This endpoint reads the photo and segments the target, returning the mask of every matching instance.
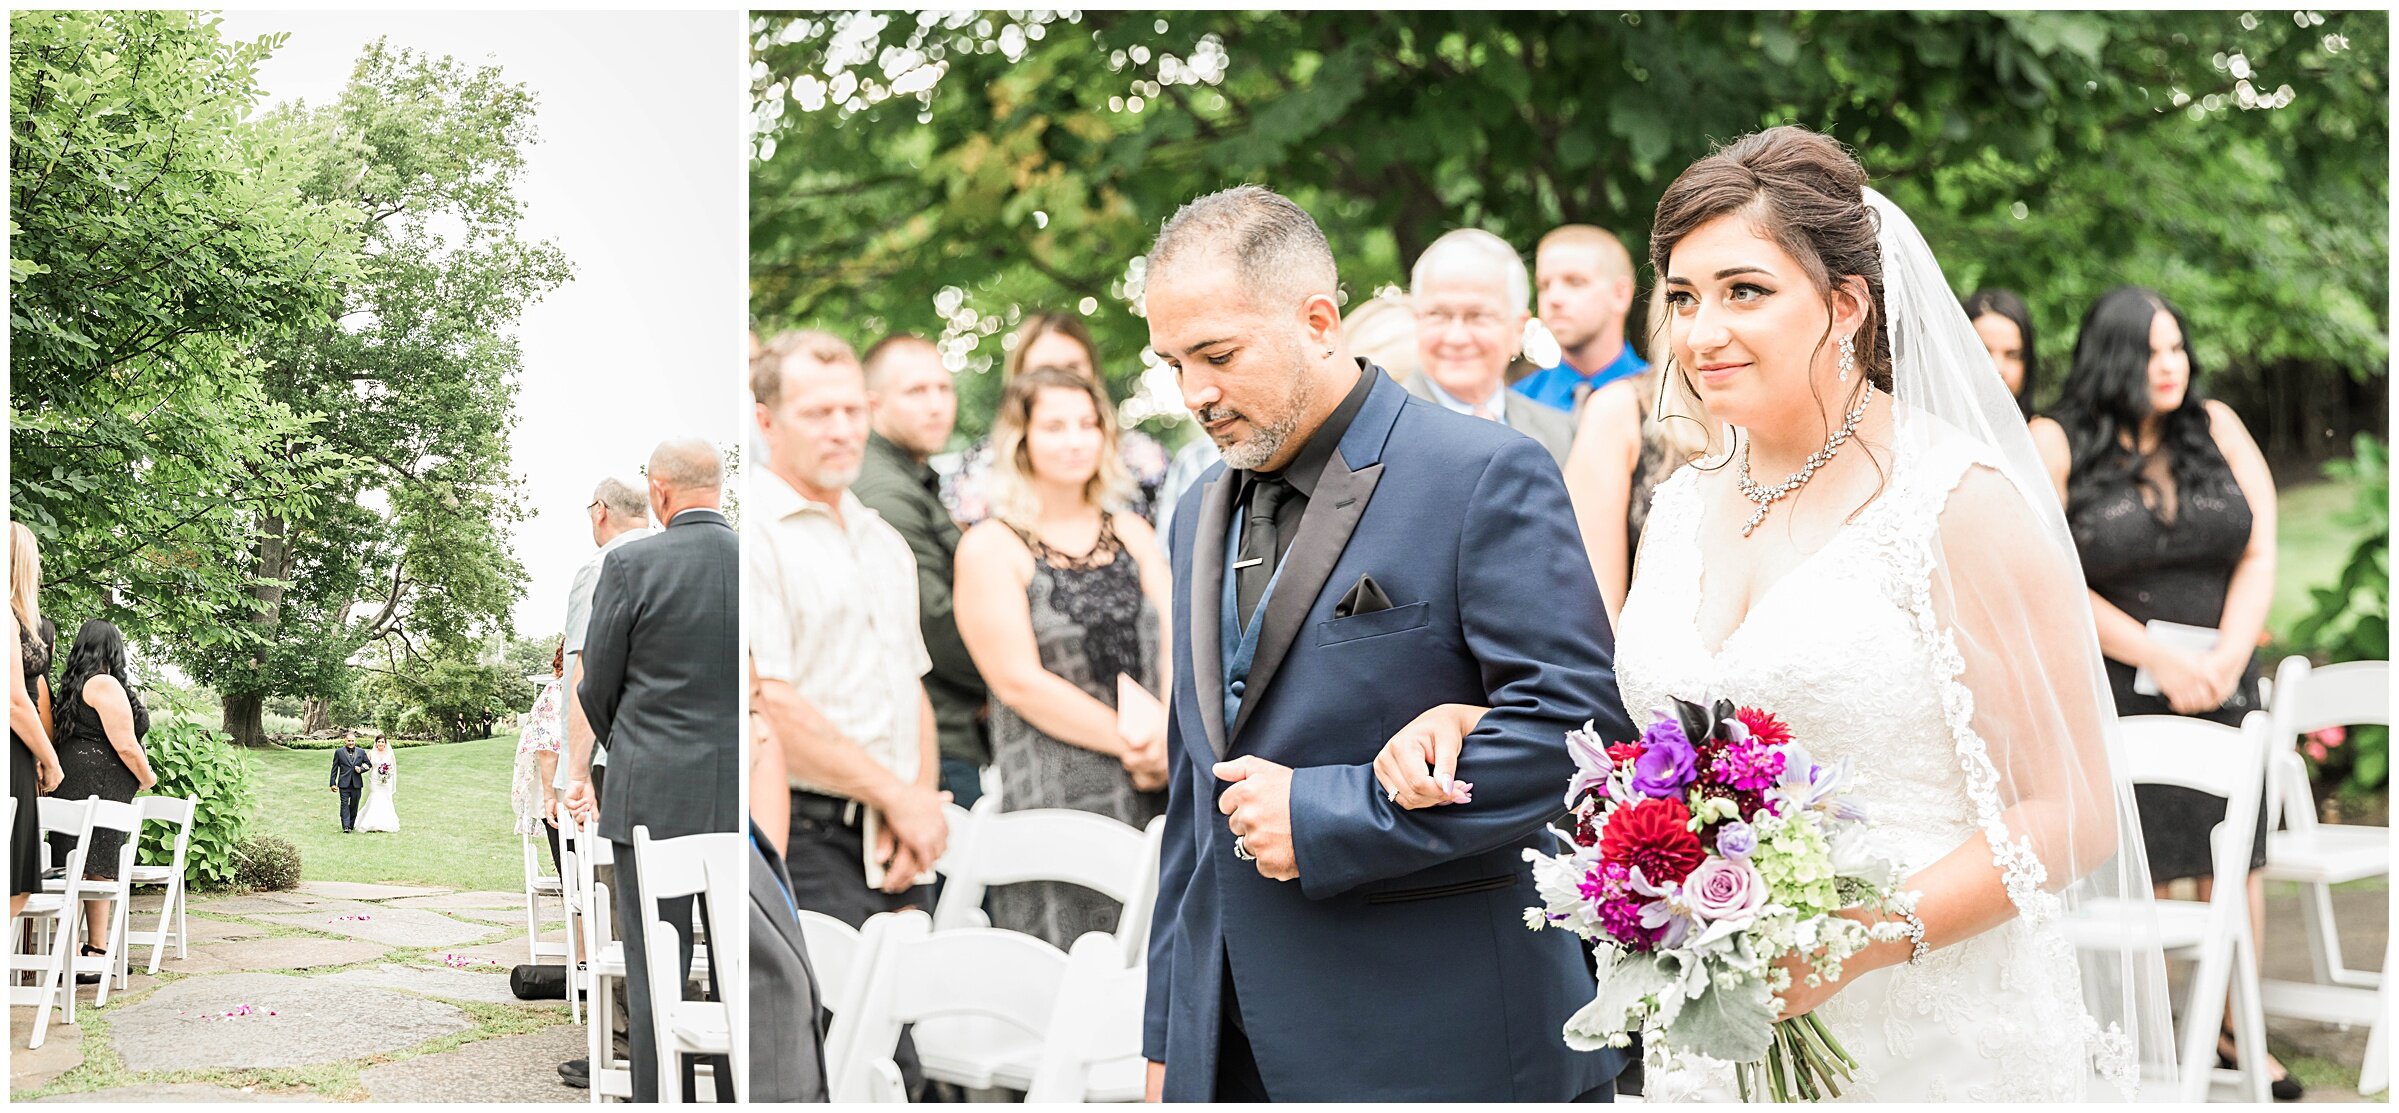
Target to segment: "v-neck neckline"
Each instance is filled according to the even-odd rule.
[[[1826,553],[1837,547],[1851,534],[1866,524],[1869,515],[1878,511],[1892,493],[1888,485],[1848,520],[1839,525],[1820,548],[1801,556],[1799,560],[1756,595],[1738,620],[1712,650],[1706,644],[1699,623],[1706,590],[1706,546],[1700,540],[1709,507],[1696,480],[1689,491],[1695,503],[1690,535],[1694,584],[1689,628],[1695,645],[1713,666],[1719,664],[1733,644],[1750,626],[1757,614],[1776,598],[1784,584],[1801,574]]]

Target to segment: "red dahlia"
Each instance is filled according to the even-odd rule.
[[[1704,859],[1704,852],[1697,836],[1687,828],[1691,817],[1682,801],[1669,798],[1649,798],[1617,808],[1610,816],[1601,837],[1601,860],[1639,869],[1652,885],[1681,881]]]
[[[1753,738],[1770,746],[1780,746],[1790,744],[1792,736],[1787,724],[1774,715],[1758,709],[1744,707],[1736,710],[1735,716],[1750,732]]]

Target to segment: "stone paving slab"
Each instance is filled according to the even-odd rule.
[[[189,916],[184,922],[189,935],[189,945],[193,945],[259,937],[266,933],[266,929],[255,924],[235,921],[217,920],[199,916]],[[148,948],[137,948],[138,959],[146,966],[148,959],[146,952]],[[171,962],[175,960],[174,944],[170,943],[165,960]]]
[[[433,967],[387,963],[377,967],[364,967],[325,976],[320,980],[380,989],[402,990],[439,998],[531,1007],[554,1007],[564,1010],[564,1001],[523,1001],[513,995],[505,968],[497,966],[470,966],[466,968]]]
[[[528,960],[527,946],[521,930],[498,941],[445,949],[435,953],[437,961],[440,953],[453,953],[466,957],[477,966],[496,964],[497,968],[505,970]],[[563,942],[563,931],[553,930],[542,933],[541,939],[552,942]]]
[[[258,892],[231,896],[193,897],[192,910],[232,916],[253,916],[306,911],[319,908],[358,906],[362,903],[296,892]]]
[[[42,1047],[29,1050],[26,1046],[36,1014],[32,1005],[9,1008],[9,1089],[13,1092],[30,1090],[44,1085],[83,1063],[80,1027],[64,1024],[58,1014],[53,1016]]]
[[[453,1050],[369,1068],[360,1074],[361,1083],[375,1102],[588,1102],[589,1092],[564,1086],[555,1071],[556,1064],[585,1055],[585,1029],[574,1024],[563,1024],[537,1032],[475,1042]]]
[[[522,909],[525,902],[522,892],[460,891],[433,895],[394,899],[389,902],[392,906],[418,908],[447,912],[469,909]]]
[[[165,986],[141,1001],[112,1011],[109,1037],[126,1070],[136,1072],[214,1068],[231,1069],[303,1066],[342,1061],[407,1048],[433,1038],[471,1029],[471,1020],[455,1006],[402,993],[282,974],[240,973],[188,977]],[[246,1003],[257,1012],[232,1019],[211,1019]]]
[[[194,946],[185,960],[162,963],[162,971],[184,974],[214,974],[248,971],[297,970],[320,967],[340,966],[374,960],[386,954],[389,948],[371,941],[284,936],[255,938]]]
[[[399,946],[450,947],[489,937],[495,929],[490,925],[466,922],[427,910],[345,903],[341,906],[320,908],[305,912],[264,915],[256,917],[265,921],[307,928],[316,931]],[[367,917],[363,919],[342,919],[353,915]]]
[[[331,899],[376,901],[400,898],[433,896],[450,892],[444,888],[434,887],[336,881],[303,881],[296,890],[304,894]]]
[[[112,1086],[104,1090],[92,1090],[43,1098],[33,1104],[42,1105],[51,1103],[80,1105],[103,1102],[113,1105],[120,1102],[149,1104],[159,1102],[250,1102],[254,1101],[309,1102],[325,1100],[312,1094],[297,1090],[283,1091],[237,1090],[229,1086],[218,1086],[203,1082],[148,1082],[134,1086]]]

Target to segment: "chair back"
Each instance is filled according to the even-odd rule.
[[[2272,717],[2265,711],[2252,711],[2237,728],[2185,716],[2133,716],[2120,719],[2129,779],[2136,784],[2173,785],[2221,796],[2227,801],[2225,816],[2210,834],[2216,905],[2235,898],[2245,906],[2246,881],[2255,828],[2264,793],[2267,759],[2274,746]]]
[[[969,842],[954,873],[947,877],[934,913],[934,929],[948,931],[980,924],[979,912],[988,887],[1032,881],[1066,882],[1091,889],[1130,907],[1146,888],[1155,896],[1155,870],[1146,833],[1111,818],[1078,810],[1050,808],[1001,813],[988,799],[975,806]]]
[[[172,845],[171,863],[176,873],[181,873],[185,866],[191,830],[196,816],[197,796],[188,795],[181,798],[157,796],[143,796],[136,800],[142,823],[160,822],[174,825],[176,830]]]
[[[851,1061],[841,1070],[843,1089],[831,1095],[836,1102],[869,1100],[866,1084],[872,1061],[892,1058],[902,1026],[945,1017],[984,1017],[1046,1042],[1068,961],[1066,955],[1031,935],[992,928],[964,928],[936,933],[924,912],[896,912],[877,946],[847,1053]],[[926,1029],[917,1029],[918,1048],[929,1053]]]
[[[1026,1102],[1090,1102],[1093,1068],[1116,1060],[1137,1060],[1141,1057],[1147,972],[1145,964],[1122,964],[1115,939],[1095,931],[1077,940],[1071,952],[1048,1035]]]
[[[2274,685],[2275,699],[2269,706],[2278,753],[2271,766],[2272,780],[2266,802],[2270,831],[2286,825],[2295,833],[2316,827],[2314,801],[2300,748],[2306,735],[2332,727],[2391,724],[2391,678],[2389,661],[2352,661],[2314,667],[2305,656],[2292,655],[2278,665]]]

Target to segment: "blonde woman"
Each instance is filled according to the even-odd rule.
[[[1602,386],[1587,398],[1563,472],[1579,526],[1612,627],[1619,617],[1631,580],[1631,571],[1654,486],[1682,465],[1710,451],[1709,424],[1695,396],[1677,379],[1661,374],[1666,361],[1659,349],[1666,315],[1662,287],[1653,289],[1642,339],[1652,349],[1644,371]]]
[[[56,788],[64,776],[50,737],[48,672],[52,639],[33,633],[51,629],[39,610],[40,563],[36,540],[24,525],[11,522],[10,597],[5,635],[17,646],[23,686],[11,689],[9,703],[11,739],[10,792],[13,810],[10,850],[11,917],[18,916],[31,893],[38,891],[41,864],[37,797]]]
[[[990,690],[994,764],[1001,776],[1001,809],[1070,808],[1106,815],[1140,829],[1163,811],[1167,770],[1161,693],[1169,572],[1152,527],[1120,504],[1125,478],[1118,460],[1112,408],[1094,380],[1061,369],[1037,368],[1015,378],[1003,391],[994,431],[993,518],[966,532],[957,551],[956,613],[960,634]],[[1085,932],[1115,930],[1118,904],[1095,893],[1057,883],[1000,886],[990,894],[993,925],[1026,932],[1065,949]]]
[[[1057,368],[1100,385],[1103,404],[1108,406],[1097,346],[1082,318],[1066,313],[1035,312],[1026,316],[1011,336],[1002,368],[1003,388],[1027,372],[1039,368]],[[1170,461],[1164,445],[1136,429],[1121,429],[1116,437],[1115,450],[1120,467],[1129,480],[1121,496],[1127,510],[1147,521],[1155,521]],[[943,493],[944,502],[962,527],[971,526],[992,515],[991,471],[997,459],[995,437],[987,437],[970,446],[963,455],[957,472]]]

